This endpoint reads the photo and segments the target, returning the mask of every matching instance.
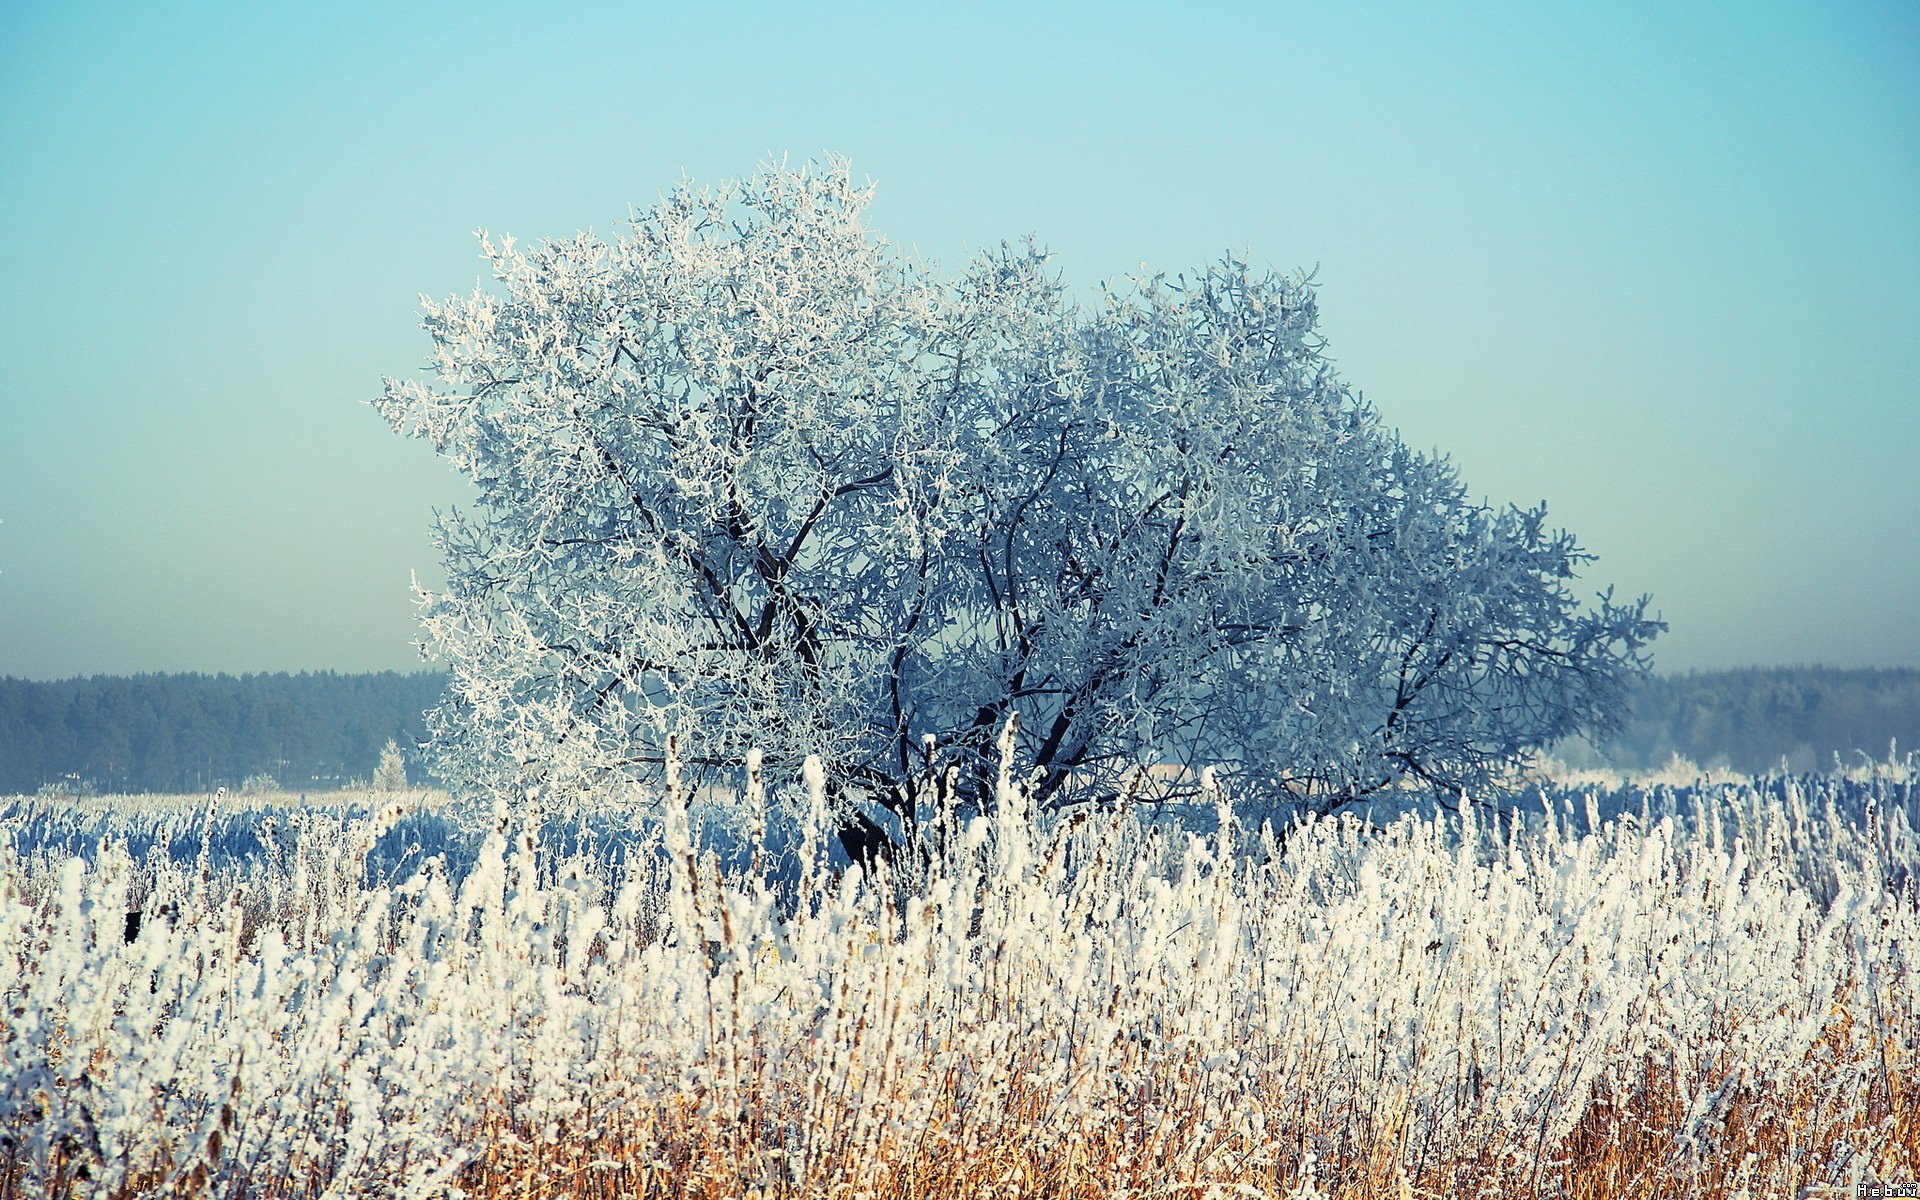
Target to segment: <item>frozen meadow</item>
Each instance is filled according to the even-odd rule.
[[[1372,829],[1351,815],[1275,830],[1224,809],[1183,829],[1134,810],[1036,818],[1005,781],[995,813],[957,826],[917,880],[832,865],[818,830],[717,855],[671,797],[646,818],[499,811],[465,823],[405,792],[338,807],[0,803],[0,1196],[964,1196],[1858,1196],[1863,1183],[1920,1177],[1920,1019],[1915,973],[1920,758],[1847,773],[1665,785],[1541,784],[1508,803],[1406,816]]]

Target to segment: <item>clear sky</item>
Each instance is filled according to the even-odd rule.
[[[950,265],[999,240],[1036,234],[1080,286],[1140,269],[1190,269],[1230,249],[1277,270],[1318,267],[1324,329],[1342,373],[1417,445],[1450,452],[1474,491],[1497,503],[1540,501],[1600,557],[1585,582],[1651,594],[1673,631],[1656,646],[1661,670],[1755,664],[1920,665],[1920,8],[1907,2],[1320,5],[683,5],[226,4],[5,0],[0,28],[0,676],[415,667],[409,573],[435,578],[428,517],[462,490],[425,445],[393,436],[364,402],[425,359],[417,297],[470,290],[480,278],[476,228],[532,240],[617,226],[685,174],[704,181],[749,173],[769,155],[843,153],[880,187],[871,223],[892,240]]]

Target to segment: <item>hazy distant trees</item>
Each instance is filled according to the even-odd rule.
[[[0,793],[30,793],[47,784],[111,791],[177,792],[237,786],[250,774],[271,771],[293,787],[331,787],[365,776],[371,761],[378,781],[386,737],[412,746],[424,736],[424,711],[439,702],[448,682],[442,673],[272,676],[154,675],[39,682],[0,678]],[[1598,748],[1602,760],[1624,767],[1659,767],[1675,753],[1698,763],[1755,772],[1776,769],[1784,757],[1795,770],[1818,770],[1861,753],[1882,757],[1892,739],[1905,751],[1920,750],[1920,669],[1845,670],[1803,667],[1744,669],[1648,677],[1634,687],[1625,725]],[[243,736],[239,716],[249,697],[279,691],[282,699],[262,705],[277,716]],[[241,703],[209,702],[209,691],[241,697]]]
[[[415,745],[425,736],[425,713],[446,691],[444,674],[372,674],[143,675],[127,677],[100,676],[51,682],[0,679],[0,793],[26,793],[67,779],[112,792],[181,792],[240,786],[249,776],[270,775],[288,787],[332,787],[369,776],[387,739]]]
[[[478,489],[478,507],[440,521],[448,590],[425,599],[424,623],[454,682],[431,726],[443,773],[477,790],[619,783],[658,772],[671,736],[690,770],[732,775],[753,747],[780,773],[814,753],[875,802],[910,817],[929,752],[979,799],[999,729],[1018,714],[1017,761],[1043,804],[1192,795],[1202,764],[1244,799],[1332,808],[1409,779],[1443,790],[1474,786],[1521,751],[1609,720],[1658,628],[1642,601],[1580,603],[1570,584],[1585,555],[1541,513],[1475,505],[1447,461],[1411,451],[1335,373],[1321,351],[1311,287],[1228,260],[1188,277],[1142,279],[1090,313],[1070,303],[1039,250],[1003,246],[949,281],[894,251],[861,224],[868,193],[834,163],[822,170],[775,169],[709,190],[682,186],[611,243],[589,235],[527,247],[483,241],[499,287],[427,306],[436,383],[392,379],[375,407],[399,430],[431,441]]]
[[[270,770],[294,787],[330,787],[364,776],[372,761],[377,785],[387,736],[412,746],[424,736],[424,711],[441,700],[448,678],[438,673],[256,676],[147,675],[38,682],[0,678],[0,793],[30,793],[47,784],[111,791],[179,792],[239,785],[247,775]],[[1804,667],[1757,668],[1648,677],[1634,687],[1625,725],[1598,748],[1601,759],[1622,767],[1659,767],[1676,753],[1697,763],[1754,772],[1776,769],[1784,757],[1795,770],[1818,770],[1863,753],[1881,757],[1896,738],[1903,752],[1920,750],[1920,669],[1845,670]],[[276,691],[283,697],[262,707],[278,716],[243,736],[239,715],[249,697]],[[243,699],[239,704],[208,701],[208,693],[224,690]]]
[[[1882,759],[1895,740],[1903,752],[1920,751],[1920,669],[1840,669],[1813,667],[1756,667],[1743,669],[1651,677],[1635,690],[1627,719],[1617,733],[1599,740],[1600,759],[1623,768],[1659,768],[1676,754],[1701,766],[1724,766],[1747,773],[1778,770],[1783,761],[1795,772],[1831,768],[1836,754],[1845,762],[1858,764],[1860,754]]]

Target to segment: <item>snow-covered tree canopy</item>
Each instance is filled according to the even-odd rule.
[[[1539,511],[1473,504],[1448,461],[1411,451],[1325,361],[1311,285],[1227,260],[1189,277],[1141,279],[1090,313],[1071,303],[1032,246],[1002,246],[950,280],[898,253],[861,223],[870,192],[833,162],[671,193],[612,243],[587,235],[527,248],[481,239],[499,287],[425,307],[437,383],[390,380],[376,406],[398,431],[428,439],[477,487],[478,508],[439,519],[448,586],[422,603],[430,644],[452,669],[452,694],[433,721],[442,774],[465,789],[625,783],[661,770],[671,736],[687,769],[732,776],[755,748],[777,772],[811,754],[909,820],[926,781],[942,771],[978,800],[1000,728],[1018,714],[1017,762],[1047,806],[1191,793],[1203,765],[1240,797],[1330,809],[1410,780],[1448,791],[1476,786],[1529,749],[1609,722],[1659,625],[1639,602],[1580,604],[1571,582],[1585,555]]]

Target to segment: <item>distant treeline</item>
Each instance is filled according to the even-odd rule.
[[[414,750],[424,733],[423,713],[439,701],[447,682],[443,673],[377,674],[144,675],[35,682],[0,677],[0,794],[35,792],[45,785],[103,792],[195,792],[269,778],[290,790],[335,788],[370,778],[384,742],[395,738],[407,752],[409,773],[416,781],[428,778]],[[1758,773],[1787,765],[1801,771],[1858,761],[1857,751],[1882,759],[1894,738],[1904,750],[1920,750],[1920,669],[1842,670],[1816,667],[1747,669],[1653,677],[1639,690],[1623,731],[1599,745],[1565,744],[1556,751],[1572,763],[1636,769],[1661,767],[1677,754],[1698,764]]]
[[[1664,766],[1676,753],[1702,767],[1722,766],[1750,774],[1779,769],[1783,761],[1793,772],[1830,768],[1837,754],[1847,764],[1859,764],[1861,753],[1882,761],[1895,740],[1903,752],[1920,750],[1920,668],[1844,670],[1802,666],[1798,668],[1753,668],[1652,677],[1637,691],[1625,728],[1598,746],[1598,759],[1610,766],[1635,770]],[[1562,748],[1563,757],[1576,758],[1581,748]]]
[[[29,793],[48,785],[84,792],[195,792],[270,780],[287,789],[329,789],[370,778],[386,740],[395,738],[407,752],[411,776],[422,777],[413,749],[424,735],[424,712],[437,703],[447,683],[443,673],[285,674],[242,675],[156,674],[127,677],[98,676],[50,682],[0,678],[0,794]]]

